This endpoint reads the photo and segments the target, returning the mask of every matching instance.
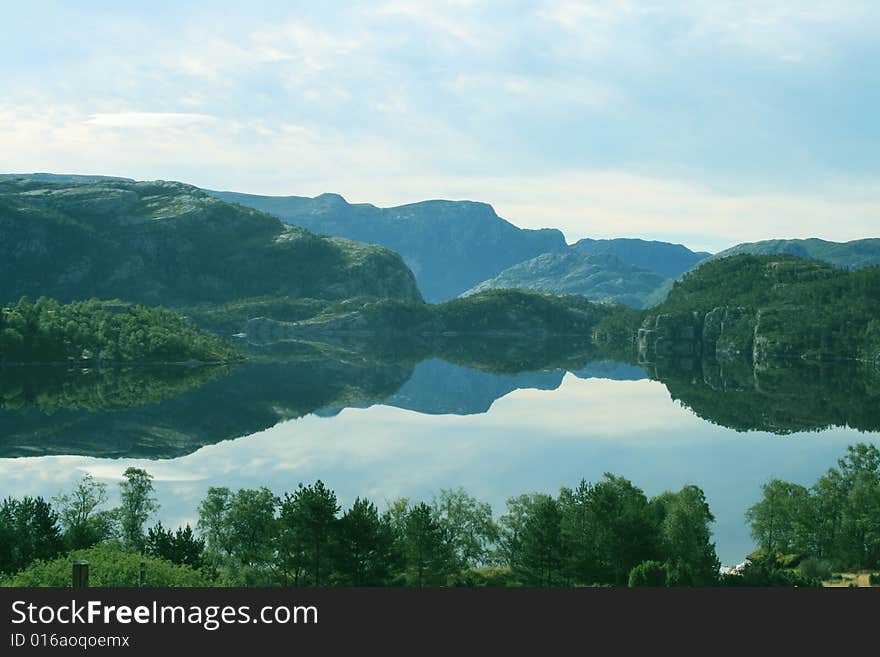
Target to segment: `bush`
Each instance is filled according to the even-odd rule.
[[[3,586],[24,587],[69,587],[72,583],[72,560],[87,560],[90,564],[89,584],[93,587],[137,587],[139,583],[140,563],[145,562],[146,585],[152,587],[204,587],[213,584],[204,572],[159,558],[146,557],[134,552],[127,551],[118,543],[108,542],[83,550],[76,550],[63,557],[52,560],[35,562],[28,568],[2,582]]]
[[[798,570],[801,575],[810,578],[814,578],[825,581],[832,579],[833,575],[833,568],[831,562],[826,560],[821,560],[815,557],[808,557],[799,564]]]
[[[669,571],[667,564],[657,561],[649,560],[643,562],[632,568],[629,574],[628,583],[629,587],[664,587],[668,585]]]

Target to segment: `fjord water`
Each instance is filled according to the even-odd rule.
[[[155,476],[162,523],[173,526],[195,520],[196,508],[210,486],[245,487],[266,486],[279,493],[320,478],[337,492],[344,507],[360,494],[381,504],[397,497],[428,499],[441,488],[462,487],[502,512],[506,498],[529,490],[550,492],[613,472],[631,479],[650,496],[692,483],[703,487],[715,517],[714,534],[722,563],[739,563],[753,548],[743,512],[760,497],[760,485],[772,477],[810,485],[855,441],[877,442],[880,434],[855,430],[846,425],[876,428],[880,413],[872,399],[855,400],[861,411],[820,408],[802,389],[802,373],[752,384],[763,396],[745,395],[742,385],[710,388],[691,375],[651,381],[641,367],[603,361],[562,369],[502,375],[434,359],[412,364],[350,361],[260,362],[229,370],[166,374],[144,373],[65,372],[59,381],[42,372],[5,374],[4,404],[0,418],[0,496],[41,495],[48,498],[72,486],[85,471],[114,486],[128,466],[143,467]],[[812,383],[815,398],[833,399],[833,391]],[[839,378],[819,377],[828,383],[839,393]],[[705,410],[718,407],[725,420],[714,418]],[[698,408],[701,418],[684,404]]]

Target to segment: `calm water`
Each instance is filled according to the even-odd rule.
[[[0,478],[0,495],[53,495],[72,486],[85,471],[113,486],[127,466],[143,467],[155,476],[161,511],[158,517],[168,526],[194,521],[196,507],[209,486],[254,487],[265,485],[279,493],[320,477],[335,490],[344,506],[361,494],[380,502],[401,496],[428,500],[438,489],[461,486],[502,512],[506,498],[529,490],[555,492],[561,485],[575,486],[580,479],[597,480],[605,471],[625,475],[651,495],[692,483],[702,486],[717,520],[714,528],[719,556],[724,564],[737,563],[754,548],[742,515],[760,496],[760,484],[774,477],[810,484],[842,455],[846,445],[857,441],[878,442],[878,435],[841,427],[782,435],[765,431],[738,432],[697,416],[669,393],[680,395],[679,387],[647,379],[642,368],[612,363],[592,363],[573,372],[553,371],[513,375],[497,375],[431,359],[414,366],[282,364],[246,367],[183,391],[163,388],[150,403],[132,407],[68,400],[82,397],[106,399],[113,386],[77,396],[64,384],[68,408],[33,408],[0,410]],[[769,423],[765,401],[748,399],[756,427]],[[697,408],[743,397],[741,393],[699,388],[719,395],[710,403],[699,397]],[[793,425],[812,421],[813,403]],[[801,397],[777,385],[774,389],[788,400]]]

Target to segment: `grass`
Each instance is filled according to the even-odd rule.
[[[832,588],[846,588],[850,587],[857,588],[867,588],[872,586],[871,582],[872,574],[875,582],[879,580],[878,575],[869,571],[861,571],[857,572],[834,574],[829,580],[823,581],[823,587]]]

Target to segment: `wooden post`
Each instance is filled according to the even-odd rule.
[[[139,569],[139,587],[143,587],[146,586],[145,561],[141,561]]]
[[[72,562],[72,584],[73,588],[89,588],[89,561],[77,560]]]

